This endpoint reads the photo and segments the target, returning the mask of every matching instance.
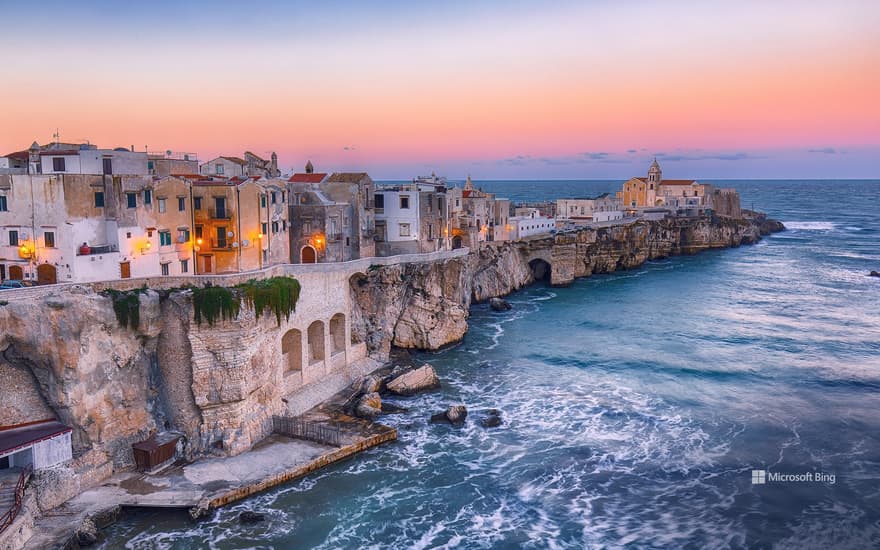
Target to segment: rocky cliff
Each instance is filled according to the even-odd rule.
[[[468,312],[471,303],[506,295],[539,279],[547,279],[554,285],[570,284],[575,278],[635,268],[650,260],[676,255],[693,254],[706,249],[733,247],[757,242],[763,235],[783,229],[782,224],[750,212],[750,219],[677,219],[646,221],[595,229],[586,229],[518,242],[487,243],[466,257],[431,263],[409,264],[376,268],[351,285],[353,301],[358,304],[357,323],[353,323],[352,331],[365,340],[372,352],[385,357],[393,346],[404,348],[435,349],[460,340],[466,332]]]

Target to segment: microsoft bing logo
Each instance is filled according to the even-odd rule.
[[[766,470],[752,470],[751,475],[752,484],[766,484]]]

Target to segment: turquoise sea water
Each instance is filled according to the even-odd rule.
[[[435,365],[444,384],[442,391],[394,401],[412,412],[383,418],[399,428],[400,440],[218,512],[212,519],[193,525],[176,513],[133,514],[110,529],[105,548],[616,548],[880,548],[880,279],[865,276],[872,269],[880,270],[880,224],[874,211],[880,202],[879,181],[735,181],[746,207],[753,205],[785,223],[790,229],[751,246],[653,262],[635,270],[583,279],[566,288],[530,287],[511,296],[512,312],[493,313],[484,305],[473,306],[469,332],[461,345],[417,356]],[[618,187],[619,182],[486,182],[482,188],[518,200],[591,195]],[[465,403],[472,413],[464,429],[428,424],[427,416],[451,403]],[[831,480],[752,483],[752,469],[785,474],[834,475]],[[487,407],[501,409],[504,425],[486,430],[476,422]],[[235,519],[246,508],[267,512],[266,524],[245,527]]]

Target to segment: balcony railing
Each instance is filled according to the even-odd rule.
[[[227,250],[232,249],[232,241],[226,240],[220,240],[212,239],[211,244],[212,248],[216,250]]]
[[[81,247],[77,248],[77,256],[90,255],[94,255],[110,253],[118,252],[118,247],[115,245],[89,245],[89,249],[88,253],[84,253]]]
[[[223,220],[227,220],[231,218],[229,211],[225,209],[210,209],[208,210],[210,218],[214,219]]]
[[[331,241],[341,241],[343,237],[343,233],[338,233],[334,234],[329,234],[328,236],[328,240]]]

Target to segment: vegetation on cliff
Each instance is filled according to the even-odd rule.
[[[140,321],[140,295],[146,292],[146,287],[136,289],[127,291],[121,291],[109,288],[102,291],[101,294],[111,298],[115,314],[118,321],[123,328],[131,328],[137,331]]]
[[[213,326],[218,319],[231,320],[237,316],[241,308],[242,301],[254,310],[257,317],[269,311],[273,312],[280,327],[282,316],[287,320],[294,311],[300,295],[300,282],[292,277],[275,277],[264,280],[252,280],[231,288],[214,286],[192,289],[195,322],[200,325],[203,320]]]

